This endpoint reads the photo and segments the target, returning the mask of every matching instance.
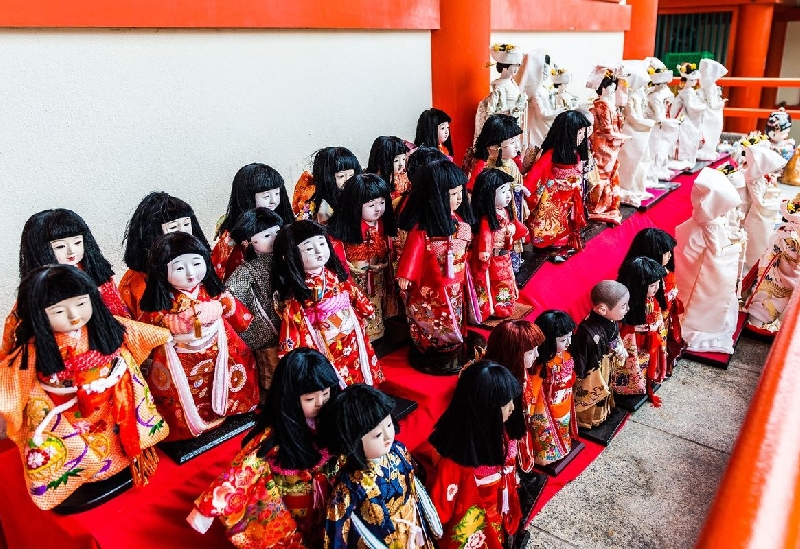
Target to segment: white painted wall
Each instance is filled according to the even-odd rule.
[[[788,23],[782,63],[780,77],[789,78],[796,78],[800,77],[800,21],[792,21]],[[796,88],[778,88],[777,102],[786,101],[788,105],[796,105],[800,104],[800,89]],[[792,128],[791,135],[796,141],[800,142],[800,120],[795,120]]]
[[[0,315],[4,316],[14,301],[18,281],[17,258],[21,229],[28,216],[47,207],[70,207],[84,217],[119,277],[124,273],[121,242],[125,225],[138,201],[151,190],[163,190],[185,199],[193,206],[208,237],[227,204],[232,179],[238,167],[256,160],[270,164],[282,174],[291,190],[313,152],[324,146],[347,146],[366,164],[372,140],[379,135],[396,135],[413,140],[418,114],[431,106],[430,32],[239,31],[106,30],[0,30],[0,256]]]

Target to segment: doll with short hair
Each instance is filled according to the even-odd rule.
[[[267,399],[255,425],[242,441],[242,448],[232,462],[194,502],[194,509],[186,519],[192,527],[202,533],[206,533],[216,516],[223,524],[229,541],[238,548],[263,547],[320,547],[323,540],[323,529],[333,478],[339,467],[339,459],[326,450],[319,439],[317,426],[320,409],[340,392],[338,375],[329,361],[318,351],[308,348],[299,348],[285,355],[277,365]]]
[[[333,453],[343,456],[344,461],[330,499],[325,527],[325,549],[361,548],[378,549],[389,547],[416,548],[434,548],[432,538],[441,536],[441,523],[422,483],[417,479],[411,457],[404,445],[395,439],[396,425],[391,413],[394,406],[394,400],[373,387],[357,384],[346,388],[322,410],[319,430],[324,433],[330,449]]]
[[[570,349],[573,358],[577,380],[573,391],[575,400],[576,418],[579,427],[590,429],[601,425],[608,417],[615,404],[610,387],[615,373],[623,368],[627,354],[620,335],[619,323],[628,312],[630,293],[625,285],[613,280],[603,280],[594,285],[591,292],[592,311],[577,325]]]
[[[445,112],[436,108],[431,108],[422,112],[419,117],[417,123],[414,144],[417,148],[424,146],[437,148],[451,160],[453,156],[453,147],[450,132],[451,117]]]
[[[125,247],[123,259],[128,267],[119,284],[119,289],[122,299],[136,321],[141,317],[140,301],[145,290],[149,251],[154,242],[159,236],[172,232],[185,232],[193,235],[210,251],[210,247],[192,208],[189,204],[164,192],[151,192],[141,200],[126,227],[124,238]]]
[[[331,237],[342,243],[346,262],[354,282],[370,301],[375,309],[375,314],[367,319],[366,334],[372,342],[384,336],[384,319],[395,314],[397,310],[396,294],[391,266],[393,252],[391,239],[397,235],[394,212],[391,206],[391,193],[388,185],[380,176],[373,173],[355,175],[346,183],[340,198],[340,206],[328,221],[328,232]]]
[[[661,263],[647,257],[637,257],[624,262],[618,271],[618,282],[626,286],[630,292],[629,309],[622,321],[620,333],[628,355],[623,367],[615,373],[613,380],[613,389],[615,393],[624,395],[639,394],[646,394],[654,406],[660,406],[661,399],[654,394],[654,384],[662,382],[667,374],[666,353],[666,327],[662,313],[666,308],[666,302],[661,284],[668,271]]]
[[[374,141],[371,148],[367,167],[365,171],[371,173],[379,175],[389,186],[391,195],[391,207],[396,210],[397,205],[402,197],[407,195],[410,190],[410,182],[407,174],[406,167],[409,150],[405,141],[395,136],[379,136]]]
[[[376,386],[384,380],[383,372],[366,332],[366,319],[375,314],[375,310],[367,297],[349,277],[337,255],[333,250],[325,227],[313,221],[299,220],[281,229],[275,244],[275,283],[279,301],[277,305],[281,319],[279,342],[279,357],[298,347],[312,347],[323,353],[334,365],[344,384],[363,383]]]
[[[344,147],[326,147],[317,151],[314,155],[312,171],[303,173],[294,188],[292,206],[296,219],[314,220],[320,223],[325,224],[337,206],[342,189],[349,178],[362,172],[361,166],[355,155],[348,149]]]
[[[437,454],[436,471],[429,483],[431,497],[443,524],[444,534],[439,543],[440,549],[460,549],[476,547],[501,548],[508,537],[516,535],[522,517],[517,487],[516,461],[517,457],[517,441],[526,434],[521,401],[522,387],[508,368],[491,360],[481,360],[465,367],[461,372],[451,402],[437,422],[429,439]]]
[[[272,375],[278,361],[278,342],[280,319],[274,307],[274,293],[273,274],[275,266],[273,250],[275,241],[284,222],[277,212],[265,207],[259,207],[243,213],[232,227],[230,233],[231,240],[245,246],[244,261],[230,275],[225,284],[227,290],[252,313],[253,317],[248,327],[238,334],[253,352],[258,369],[262,393],[269,388]]]
[[[217,241],[211,253],[212,262],[219,278],[224,282],[244,260],[246,245],[231,238],[232,229],[243,213],[258,207],[266,208],[276,213],[281,219],[283,225],[295,220],[282,176],[273,168],[261,163],[251,163],[239,169],[233,179],[227,211],[220,220],[215,236]]]
[[[246,331],[252,319],[251,313],[226,290],[212,268],[209,251],[197,237],[181,231],[163,235],[154,242],[149,254],[146,288],[141,300],[142,319],[151,324],[168,328],[174,337],[170,342],[154,351],[148,378],[156,403],[171,429],[169,440],[185,440],[193,438],[218,426],[226,417],[252,411],[259,402],[258,374],[252,353],[236,332]]]
[[[37,507],[45,510],[57,506],[82,486],[107,479],[130,466],[135,486],[145,485],[159,462],[153,446],[167,436],[169,429],[155,406],[139,366],[154,348],[165,343],[170,337],[167,330],[112,316],[90,275],[73,266],[57,264],[32,269],[21,282],[18,293],[17,310],[20,322],[17,328],[17,345],[0,365],[0,415],[6,424],[7,435],[19,448],[28,491]]]

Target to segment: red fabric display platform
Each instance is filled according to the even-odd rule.
[[[0,441],[0,485],[3,498],[0,507],[0,548],[14,549],[31,548],[43,549],[168,547],[172,549],[196,549],[229,547],[221,526],[217,520],[206,535],[201,535],[190,528],[184,519],[192,508],[192,502],[231,461],[242,443],[240,435],[179,467],[162,453],[157,472],[146,487],[130,490],[95,509],[76,515],[62,516],[36,508],[25,490],[19,453],[10,440]],[[542,266],[521,291],[520,301],[534,307],[527,318],[533,319],[544,310],[554,308],[566,310],[577,323],[590,311],[589,291],[597,281],[607,278],[613,279],[634,235],[643,228],[659,227],[673,234],[675,227],[691,216],[690,193],[694,175],[682,175],[675,179],[681,186],[644,211],[638,211],[618,227],[606,229],[588,243],[585,249],[560,265],[548,263]],[[389,393],[417,401],[420,407],[401,422],[399,437],[425,467],[429,466],[430,447],[426,441],[434,424],[449,402],[456,383],[456,376],[440,377],[423,374],[409,367],[407,358],[408,348],[402,348],[382,358],[383,368],[387,380],[381,387]],[[586,447],[559,476],[550,479],[534,510],[534,514],[565,484],[579,475],[602,451],[602,446],[585,440]]]

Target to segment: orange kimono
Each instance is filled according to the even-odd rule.
[[[220,236],[211,253],[211,260],[215,271],[221,281],[225,282],[240,264],[244,262],[244,256],[245,246],[232,240],[228,231],[224,231]]]
[[[122,300],[130,312],[131,316],[134,320],[141,320],[142,312],[139,306],[142,296],[146,287],[146,273],[128,269],[121,279],[119,286],[119,292]]]
[[[621,134],[624,120],[618,109],[612,109],[608,102],[599,98],[594,101],[591,110],[595,119],[593,132],[590,138],[593,152],[599,175],[599,180],[589,191],[587,201],[587,207],[590,219],[619,225],[621,221],[620,205],[619,154],[622,145],[617,143],[614,138],[609,137],[610,134]]]

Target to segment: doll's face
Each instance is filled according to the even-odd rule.
[[[388,453],[394,441],[395,435],[395,430],[393,421],[390,415],[387,415],[376,427],[363,436],[361,440],[366,458],[372,460],[377,459]]]
[[[661,281],[657,279],[657,281],[653,283],[648,286],[647,295],[647,297],[651,297],[655,296],[660,286]]]
[[[531,368],[539,355],[538,347],[534,347],[534,348],[524,353],[523,358],[524,367],[526,370]]]
[[[508,403],[501,407],[501,411],[503,423],[507,421],[513,412],[514,410],[514,404],[512,399]]]
[[[603,303],[603,308],[600,312],[600,314],[610,321],[621,321],[627,313],[629,309],[629,303],[630,295],[626,294],[623,298],[620,299],[614,307],[609,307]]]
[[[58,264],[77,266],[83,260],[84,254],[84,239],[83,235],[78,235],[50,241],[50,245]]]
[[[93,310],[89,294],[85,294],[60,301],[49,307],[45,308],[45,312],[49,321],[52,331],[58,333],[64,333],[76,331],[86,325],[91,318]]]
[[[512,77],[518,73],[520,66],[519,64],[513,64],[508,66],[508,67],[503,69],[502,75],[506,77]]]
[[[309,393],[302,394],[300,397],[300,403],[305,419],[315,419],[322,406],[329,401],[331,389],[327,387],[326,389]]]
[[[666,266],[669,262],[672,256],[672,251],[668,251],[663,254],[662,259],[662,266]]]
[[[407,158],[405,154],[400,154],[395,156],[393,160],[393,168],[394,174],[406,173],[406,164]]]
[[[788,139],[790,131],[790,127],[785,130],[773,130],[766,133],[770,141],[774,143],[779,143]]]
[[[386,203],[385,198],[379,197],[363,204],[362,207],[362,219],[370,225],[374,225],[382,216],[386,210]]]
[[[455,212],[459,208],[462,203],[463,185],[458,186],[449,190],[449,200],[451,212]]]
[[[166,234],[174,232],[185,232],[192,235],[192,223],[190,217],[182,217],[166,222],[161,225],[162,233]]]
[[[512,195],[510,183],[506,183],[497,188],[495,192],[495,207],[499,209],[500,208],[505,208],[511,203]]]
[[[495,146],[489,147],[489,157],[492,159],[500,158],[507,159],[514,158],[520,154],[520,149],[519,145],[520,141],[520,136],[514,136],[501,142],[499,146]]]
[[[439,124],[437,129],[438,133],[438,140],[439,144],[443,144],[450,136],[450,122],[444,122]]]
[[[583,127],[578,130],[577,135],[577,146],[580,146],[587,137],[587,134],[591,135],[590,134],[587,128]]]
[[[309,238],[301,242],[298,246],[301,254],[304,271],[308,273],[316,272],[323,268],[330,258],[331,253],[324,235],[318,235]]]
[[[207,267],[204,258],[198,254],[189,253],[178,256],[168,263],[167,280],[176,289],[189,291],[193,289],[205,278],[207,271]]]
[[[354,174],[356,170],[350,169],[344,170],[335,172],[334,176],[336,184],[339,190],[343,188],[345,184]]]
[[[281,198],[281,188],[278,188],[255,193],[255,207],[264,207],[274,211],[279,206]]]
[[[571,343],[572,332],[567,334],[556,338],[556,352],[561,353],[566,351]]]
[[[272,253],[274,248],[274,244],[278,233],[281,228],[277,226],[269,228],[254,235],[250,238],[250,242],[256,254],[260,255]]]
[[[601,91],[601,97],[608,99],[615,97],[617,86],[615,83],[612,83],[607,86]]]

